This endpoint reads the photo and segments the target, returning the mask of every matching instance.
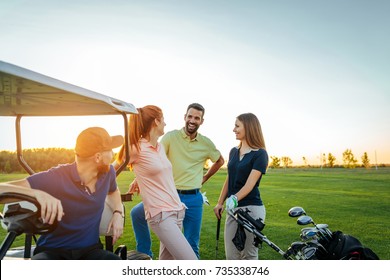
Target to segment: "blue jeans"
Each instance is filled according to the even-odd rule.
[[[189,243],[193,249],[199,260],[200,258],[199,247],[201,227],[202,222],[203,208],[203,199],[200,191],[196,194],[179,194],[180,200],[185,204],[187,208],[185,213],[185,217],[183,223],[184,235]]]
[[[151,248],[151,240],[150,231],[145,217],[144,206],[142,201],[132,208],[130,215],[136,240],[136,249],[137,251],[148,255],[153,258],[153,254]]]
[[[179,194],[180,199],[187,207],[183,223],[184,235],[192,248],[198,259],[200,258],[199,247],[200,235],[203,211],[203,199],[201,193],[199,192],[196,194]],[[140,203],[133,207],[130,213],[136,240],[136,247],[137,251],[147,254],[152,257],[150,232],[145,216],[143,204],[141,201]]]

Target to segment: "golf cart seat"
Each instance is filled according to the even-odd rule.
[[[100,235],[105,237],[105,242],[106,250],[113,251],[112,238],[112,231],[107,232],[108,225],[113,214],[113,210],[106,201],[105,206],[103,211],[99,229]],[[115,249],[115,254],[121,257],[122,260],[151,260],[150,256],[144,253],[139,252],[135,250],[127,251],[127,247],[124,245],[120,245]],[[121,194],[122,202],[128,201],[132,201],[132,194],[127,193],[125,194]],[[122,209],[123,217],[125,217],[125,208],[122,203]],[[123,218],[123,223],[125,227],[125,218]]]
[[[52,225],[43,222],[40,216],[40,205],[33,197],[21,194],[9,192],[7,193],[0,194],[0,204],[5,204],[3,213],[1,213],[0,218],[2,227],[7,230],[7,234],[0,248],[0,260],[4,257],[14,241],[16,237],[24,233],[31,236],[37,234],[44,234],[53,231],[57,225],[57,220]]]
[[[112,228],[109,232],[108,229],[109,223],[112,217],[114,209],[112,209],[106,200],[105,205],[105,206],[103,211],[99,228],[99,231],[100,235],[105,237],[105,249],[110,251],[113,252],[112,235]],[[124,245],[119,245],[117,249],[115,250],[115,254],[116,254],[122,258],[123,260],[127,259],[127,247]],[[122,203],[122,208],[121,210],[123,214],[122,218],[123,222],[123,227],[125,224],[125,208]]]

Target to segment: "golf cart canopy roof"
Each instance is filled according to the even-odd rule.
[[[95,92],[61,81],[15,65],[0,61],[0,116],[72,116],[95,115],[108,115],[137,113],[135,106],[129,103]]]

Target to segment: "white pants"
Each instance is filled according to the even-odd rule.
[[[240,251],[238,250],[232,241],[236,233],[238,225],[237,221],[232,217],[230,215],[226,215],[225,229],[224,234],[225,246],[226,260],[258,260],[258,248],[253,245],[255,235],[245,230],[246,238],[244,250]],[[263,223],[265,222],[266,211],[264,205],[260,206],[256,205],[248,205],[250,206],[237,207],[243,209],[248,208],[250,211],[249,215],[256,220],[261,218]]]
[[[182,225],[185,213],[185,209],[180,211],[176,211],[162,212],[147,220],[150,227],[153,231],[158,237],[160,241],[160,245],[159,260],[171,260],[175,259],[180,260],[198,260],[192,248],[184,236],[182,232]]]

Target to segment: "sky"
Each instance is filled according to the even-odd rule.
[[[390,1],[384,0],[273,1],[225,0],[206,1],[152,0],[148,1],[122,0],[103,1],[99,0],[16,0],[10,1],[0,0],[0,60],[20,66],[63,81],[132,103],[137,107],[153,104],[163,108],[167,131],[183,127],[186,108],[192,102],[201,103],[206,109],[204,123],[198,132],[210,137],[227,160],[229,150],[238,144],[233,131],[236,116],[250,111],[259,117],[269,156],[289,156],[295,164],[301,164],[304,156],[310,165],[320,165],[320,155],[331,153],[336,157],[336,163],[342,164],[342,153],[350,148],[358,161],[366,151],[372,164],[390,163]],[[121,117],[35,118],[22,119],[23,148],[42,147],[60,147],[73,148],[78,133],[86,127],[96,125],[103,126],[112,134],[123,133],[123,123]],[[0,150],[15,150],[14,118],[0,117]]]

